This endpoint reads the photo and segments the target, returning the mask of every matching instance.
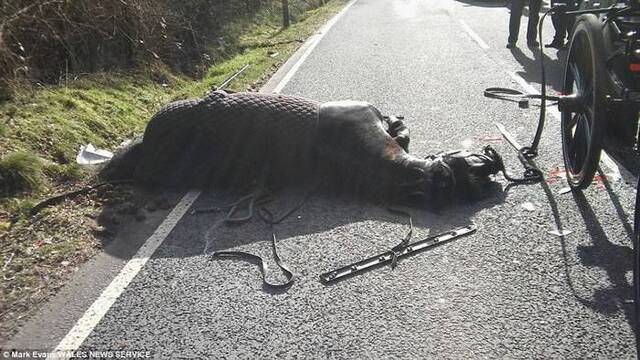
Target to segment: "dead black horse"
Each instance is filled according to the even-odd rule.
[[[160,110],[149,122],[142,138],[120,152],[101,172],[106,179],[129,178],[155,186],[178,188],[215,186],[243,191],[258,187],[276,190],[286,186],[306,184],[368,197],[377,201],[392,202],[408,199],[427,205],[442,205],[457,197],[473,197],[484,192],[491,181],[489,176],[505,169],[500,158],[490,147],[477,154],[459,151],[418,158],[408,153],[408,130],[399,118],[382,116],[378,109],[366,102],[346,101],[322,103],[298,97],[270,94],[215,91],[201,99],[172,102]]]

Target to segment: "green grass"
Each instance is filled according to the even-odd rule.
[[[262,12],[254,19],[238,22],[226,29],[228,44],[226,48],[217,50],[219,61],[208,69],[200,79],[192,79],[182,75],[173,73],[160,65],[152,64],[134,73],[105,73],[85,75],[62,86],[48,87],[31,87],[25,86],[16,88],[12,100],[0,103],[0,157],[16,152],[33,154],[44,160],[64,165],[74,162],[76,154],[81,144],[91,143],[100,148],[113,149],[124,140],[142,132],[148,120],[161,106],[173,100],[200,97],[213,86],[218,84],[248,63],[250,67],[227,88],[237,91],[246,89],[269,74],[275,66],[287,59],[299,45],[301,40],[305,39],[345,4],[346,0],[334,0],[323,7],[305,12],[293,11],[296,22],[282,31],[278,9]],[[37,190],[38,186],[27,186],[22,190]],[[51,181],[61,177],[47,176]]]
[[[36,205],[32,199],[24,198],[12,198],[5,204],[10,213],[17,218],[23,218],[29,215],[32,209]]]
[[[106,200],[94,198],[45,209],[29,218],[30,211],[39,200],[53,193],[68,191],[75,183],[88,181],[92,173],[75,164],[75,156],[81,144],[91,143],[100,148],[112,149],[124,140],[142,132],[148,120],[161,106],[173,100],[200,97],[214,85],[219,84],[246,64],[251,66],[229,86],[229,90],[244,90],[267,78],[275,66],[286,60],[300,44],[299,39],[306,39],[343,6],[347,0],[334,0],[321,8],[307,12],[293,11],[295,23],[285,31],[280,28],[279,12],[274,10],[261,13],[252,21],[239,22],[227,28],[228,46],[217,50],[218,62],[202,72],[202,78],[194,79],[174,73],[159,65],[149,65],[134,73],[108,73],[85,75],[62,86],[44,87],[23,86],[14,88],[11,100],[0,102],[0,178],[0,190],[6,193],[0,197],[0,253],[5,262],[0,290],[5,298],[0,310],[0,343],[16,330],[20,321],[34,312],[38,305],[64,283],[77,266],[98,251],[100,246],[88,224]],[[6,96],[0,88],[0,99]],[[5,179],[12,179],[10,188]],[[303,1],[289,1],[295,5]]]
[[[41,188],[43,175],[42,170],[42,161],[35,155],[23,152],[14,152],[0,159],[0,195],[3,197],[8,197],[20,192],[29,192]]]

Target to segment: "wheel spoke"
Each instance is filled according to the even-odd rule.
[[[578,117],[575,131],[573,140],[574,164],[574,172],[578,172],[583,168],[588,148],[589,136],[590,131],[587,117],[583,114],[580,114]]]
[[[569,65],[571,74],[573,77],[574,87],[573,92],[574,92],[580,96],[583,85],[580,72],[578,71],[578,67],[576,63],[572,61]]]
[[[575,113],[577,114],[572,114],[571,118],[566,124],[566,129],[570,131],[573,130],[576,125],[578,118],[579,114]]]

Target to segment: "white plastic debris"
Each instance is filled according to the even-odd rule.
[[[124,140],[118,145],[118,148],[122,148],[127,146],[133,143],[133,139],[129,138]]]
[[[526,202],[522,204],[521,203],[521,207],[528,211],[535,211],[535,209],[536,209],[534,204],[530,202]]]
[[[109,151],[101,149],[97,149],[91,144],[80,146],[80,150],[76,158],[76,162],[81,165],[90,165],[97,164],[105,162],[109,160],[113,157],[113,153]]]
[[[557,230],[548,231],[548,233],[559,237],[565,236],[572,233],[574,231],[569,230],[565,230],[555,229]]]

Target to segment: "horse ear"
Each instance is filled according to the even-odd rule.
[[[399,136],[401,135],[393,137],[393,138],[398,144],[405,152],[409,153],[409,144],[410,140],[408,136]]]
[[[409,129],[405,125],[403,121],[404,117],[400,116],[383,116],[383,120],[386,122],[388,127],[387,132],[402,148],[405,152],[409,153],[410,133]]]

